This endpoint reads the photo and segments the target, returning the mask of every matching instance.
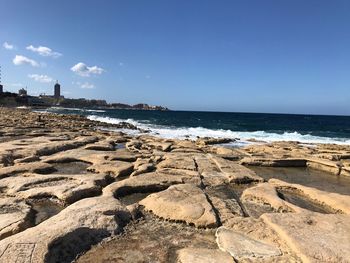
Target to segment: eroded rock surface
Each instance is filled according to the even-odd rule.
[[[90,248],[90,246],[99,242],[104,238],[121,231],[123,225],[127,223],[130,219],[130,215],[127,209],[121,205],[119,201],[111,197],[96,197],[82,200],[66,208],[60,213],[37,226],[15,235],[7,238],[0,241],[0,262],[16,263],[31,259],[31,262],[70,262],[80,253]]]
[[[287,243],[304,262],[349,262],[350,254],[350,217],[347,215],[327,215],[316,213],[303,213],[301,214],[266,214],[262,216],[263,220],[275,230],[281,238],[285,240]]]
[[[158,216],[166,219],[185,222],[189,224],[192,224],[198,227],[216,227],[218,224],[215,212],[208,200],[204,192],[199,188],[191,184],[182,184],[180,185],[175,185],[170,187],[166,190],[161,192],[152,194],[140,202],[141,205],[145,206],[145,209],[152,212]]]
[[[253,239],[241,233],[228,229],[224,227],[219,227],[216,232],[217,242],[220,249],[229,253],[237,260],[242,259],[249,259],[270,257],[277,256],[281,255],[281,251],[276,247],[272,245]]]
[[[253,141],[244,147],[230,149],[224,145],[232,140],[217,138],[199,138],[195,140],[164,139],[150,135],[133,125],[126,123],[111,125],[89,120],[82,116],[39,113],[22,110],[0,108],[0,262],[125,262],[347,262],[348,254],[349,213],[350,179],[350,146],[307,144],[292,142],[279,142],[269,143]],[[133,129],[133,135],[128,135],[115,128]],[[270,169],[266,175],[262,169]]]

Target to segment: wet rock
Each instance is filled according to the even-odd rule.
[[[293,159],[291,158],[277,159],[261,158],[253,157],[244,157],[241,161],[240,159],[240,164],[245,165],[257,166],[276,167],[306,167],[307,161],[304,159]]]
[[[277,256],[281,255],[281,251],[276,247],[272,245],[251,238],[236,231],[231,230],[224,227],[219,227],[216,232],[217,242],[220,249],[229,253],[237,260],[248,259],[263,258]]]
[[[178,256],[177,259],[177,263],[234,263],[233,259],[229,254],[222,251],[213,249],[195,248],[185,248],[178,251],[177,252]]]
[[[118,200],[111,197],[97,197],[82,200],[68,207],[60,213],[54,216],[37,226],[15,235],[0,241],[0,261],[9,263],[20,262],[27,262],[22,260],[31,259],[31,262],[70,262],[79,254],[89,249],[92,245],[113,234],[121,231],[124,224],[130,220],[130,215],[126,208],[121,205]]]
[[[199,188],[191,184],[183,184],[181,185],[175,185],[170,187],[164,191],[150,195],[141,201],[140,204],[144,206],[146,210],[151,211],[156,215],[162,218],[172,220],[185,222],[189,224],[193,224],[197,227],[214,227],[218,224],[215,213],[204,192]]]
[[[265,214],[261,217],[266,223],[274,229],[277,233],[304,262],[348,262],[350,255],[350,225],[350,219],[349,215],[322,214],[310,212],[294,214]]]

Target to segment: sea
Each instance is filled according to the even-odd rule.
[[[232,138],[237,140],[231,144],[237,146],[248,144],[253,140],[269,142],[278,141],[296,141],[307,144],[310,143],[328,143],[350,145],[350,116],[301,115],[291,114],[244,113],[224,112],[175,111],[157,111],[135,110],[103,109],[90,109],[68,108],[52,107],[44,111],[65,114],[77,114],[86,116],[89,119],[109,123],[129,122],[144,130],[148,130],[150,134],[164,138],[195,139],[199,137]],[[137,131],[127,130],[124,132],[135,134]]]

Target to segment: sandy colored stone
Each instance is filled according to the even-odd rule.
[[[17,233],[31,226],[31,219],[33,215],[33,212],[30,206],[25,203],[24,201],[18,200],[14,198],[1,198],[0,201],[0,240]]]
[[[261,183],[256,186],[249,188],[245,189],[242,194],[241,199],[247,201],[254,201],[256,202],[270,205],[276,212],[300,212],[304,210],[305,209],[303,209],[283,200],[279,197],[275,188],[272,184],[266,183]]]
[[[193,159],[192,155],[184,154],[168,154],[164,156],[165,160],[159,163],[157,167],[161,169],[165,168],[180,169],[195,171],[196,169],[195,163]]]
[[[70,262],[80,253],[88,250],[90,246],[113,234],[121,231],[123,222],[130,220],[130,215],[127,209],[121,205],[119,201],[111,197],[97,197],[95,198],[88,198],[75,203],[49,219],[34,227],[0,241],[0,262],[13,263],[19,263],[26,262],[31,259],[29,262]]]
[[[223,251],[230,253],[234,258],[238,260],[245,259],[249,259],[269,257],[277,256],[281,255],[281,251],[276,247],[272,245],[251,238],[239,232],[235,231],[229,229],[224,227],[219,227],[216,232],[217,241],[219,248]]]
[[[132,163],[120,161],[107,161],[96,164],[93,164],[86,169],[91,172],[104,174],[108,174],[114,177],[125,176],[130,175],[133,171],[133,167],[134,167]]]
[[[233,259],[229,254],[219,250],[200,248],[185,248],[178,251],[177,252],[178,255],[176,263],[234,263]]]
[[[109,185],[103,189],[103,195],[119,197],[134,193],[145,192],[151,192],[160,191],[165,189],[172,185],[176,184],[180,184],[184,183],[185,176],[165,174],[156,172],[147,173],[125,179],[121,181],[113,183]]]
[[[34,173],[41,173],[46,174],[54,171],[54,169],[52,165],[46,163],[40,162],[32,162],[34,163],[30,163],[16,164],[17,165],[1,168],[0,169],[0,179],[3,178],[21,173],[29,172]]]
[[[350,196],[346,195],[342,195],[337,193],[332,193],[324,191],[319,190],[315,188],[305,186],[297,184],[292,184],[276,179],[270,179],[269,182],[271,184],[275,187],[282,188],[295,191],[300,194],[321,205],[323,205],[332,209],[336,212],[350,214]]]
[[[247,168],[242,165],[236,163],[217,156],[209,155],[209,157],[218,167],[224,175],[228,177],[229,181],[229,182],[236,183],[243,183],[256,182],[260,182],[264,180],[256,174],[255,172]]]
[[[20,176],[5,178],[0,181],[0,188],[5,187],[5,195],[15,196],[20,199],[47,197],[55,197],[65,203],[71,203],[83,198],[97,195],[102,192],[102,186],[106,184],[106,175],[58,175],[60,174],[50,175],[26,174],[24,176]]]
[[[301,259],[305,262],[350,262],[350,219],[349,215],[329,214],[324,214],[308,212],[295,214],[264,214],[261,218],[277,232],[277,233]]]
[[[326,160],[319,158],[308,158],[307,161],[307,166],[312,168],[328,172],[338,175],[339,175],[341,171],[341,167],[340,163],[336,161],[332,161]]]
[[[156,215],[162,218],[177,221],[182,221],[189,224],[193,224],[197,227],[214,227],[218,224],[215,213],[204,192],[196,186],[191,184],[181,184],[172,186],[161,192],[152,194],[140,201],[140,204],[144,206],[146,210],[151,211]]]

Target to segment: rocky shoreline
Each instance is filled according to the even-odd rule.
[[[132,136],[112,129],[139,129],[133,125],[125,123],[114,125],[89,120],[82,116],[32,112],[28,110],[0,108],[0,262],[12,263],[61,262],[219,262],[350,262],[350,146],[310,144],[291,142],[262,143],[231,149],[219,146],[226,141],[210,138],[200,138],[196,141],[163,139],[145,134]]]

